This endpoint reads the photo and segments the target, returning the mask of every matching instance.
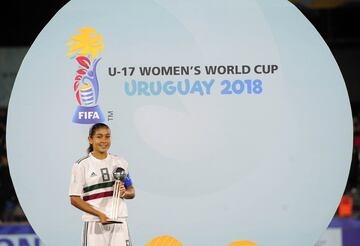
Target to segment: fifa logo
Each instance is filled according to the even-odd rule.
[[[78,66],[75,74],[73,87],[75,94],[75,96],[78,106],[73,116],[72,120],[74,123],[85,124],[92,124],[106,121],[105,120],[103,113],[98,105],[99,87],[96,70],[98,64],[101,58],[97,56],[103,51],[104,45],[102,41],[102,37],[94,28],[82,27],[78,35],[71,37],[71,41],[66,44],[69,46],[69,51],[67,55],[71,58],[76,60]]]

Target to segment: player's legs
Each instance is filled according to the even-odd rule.
[[[109,246],[131,246],[131,242],[129,233],[128,228],[127,220],[125,219],[124,218],[123,223],[120,224],[120,223],[113,224],[113,226],[110,238],[110,242]]]

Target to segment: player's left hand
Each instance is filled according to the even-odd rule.
[[[120,194],[120,197],[124,197],[123,196],[126,191],[126,189],[123,183],[120,183],[118,187],[118,190]]]
[[[126,189],[124,185],[122,183],[119,188],[120,190],[120,196],[123,197],[126,191]]]

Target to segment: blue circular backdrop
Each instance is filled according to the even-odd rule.
[[[137,194],[134,200],[128,201],[130,229],[134,245],[142,245],[160,235],[172,235],[184,245],[224,246],[236,240],[250,240],[260,245],[313,245],[327,226],[336,209],[345,185],[350,165],[352,146],[352,123],[350,106],[345,84],[335,60],[321,37],[301,13],[290,2],[279,0],[173,1],[73,0],[58,12],[39,35],[26,56],[16,79],[9,107],[7,132],[8,154],[12,177],[22,206],[31,224],[46,245],[79,245],[81,236],[81,212],[70,205],[68,194],[71,169],[74,162],[86,153],[88,128],[93,122],[103,121],[111,126],[113,143],[110,152],[123,156],[128,162]]]

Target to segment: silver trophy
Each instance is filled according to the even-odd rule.
[[[117,167],[113,172],[113,176],[115,180],[113,196],[112,203],[111,217],[111,221],[117,222],[118,221],[119,209],[120,202],[122,198],[121,197],[120,191],[119,189],[120,185],[124,183],[126,178],[126,173],[124,169],[120,167]]]

